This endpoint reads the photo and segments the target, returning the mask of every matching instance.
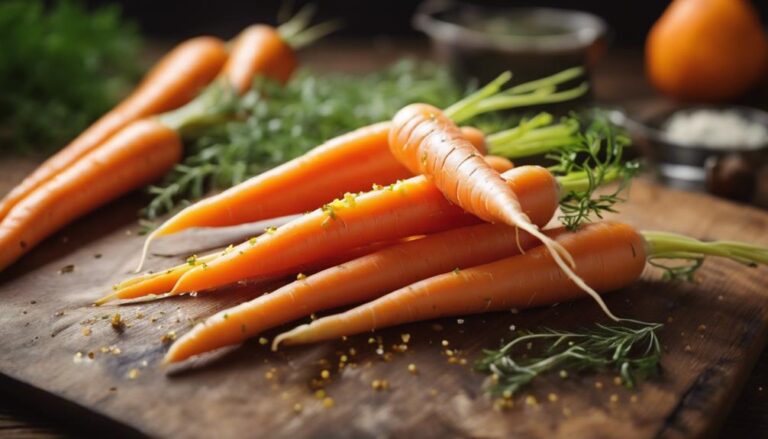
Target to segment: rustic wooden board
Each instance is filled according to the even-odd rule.
[[[508,337],[510,326],[574,328],[602,318],[592,302],[585,300],[544,309],[451,319],[414,324],[379,332],[387,355],[379,355],[367,335],[310,347],[291,348],[274,354],[255,341],[176,370],[164,370],[158,365],[166,348],[160,338],[169,331],[184,332],[192,322],[268,289],[251,287],[218,294],[123,306],[89,307],[89,302],[105,293],[133,267],[142,240],[133,221],[137,200],[125,200],[93,214],[58,235],[3,276],[0,286],[0,369],[3,385],[22,396],[34,394],[44,410],[73,417],[88,413],[123,434],[195,437],[421,437],[685,437],[714,435],[766,342],[768,299],[768,269],[751,269],[726,261],[708,260],[696,284],[665,284],[648,272],[642,282],[608,297],[609,304],[619,315],[667,323],[661,335],[665,351],[662,375],[632,391],[614,385],[612,374],[550,378],[529,389],[537,403],[528,405],[523,394],[509,410],[498,412],[480,390],[484,378],[470,370],[482,347],[495,347],[502,337]],[[670,191],[640,180],[635,186],[620,218],[640,227],[670,230],[701,238],[729,238],[768,244],[768,214],[699,195]],[[312,383],[326,367],[332,376],[323,386],[335,405],[328,409],[315,397]],[[119,311],[129,325],[123,332],[116,332],[104,317]],[[450,364],[440,341],[446,340],[468,364]],[[377,392],[370,387],[372,379],[388,379],[391,389]],[[392,350],[406,332],[411,336],[406,353]],[[154,257],[149,264],[158,268],[180,258]],[[337,364],[344,353],[356,364],[339,371]],[[120,349],[119,354],[101,352],[112,345]],[[72,264],[75,271],[59,274],[60,268]],[[412,362],[419,370],[415,376],[406,370]],[[204,243],[205,235],[187,239]],[[139,372],[135,379],[128,378],[134,368]],[[303,405],[300,414],[293,411],[296,404]]]

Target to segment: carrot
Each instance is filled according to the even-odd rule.
[[[196,267],[203,267],[216,258],[232,251],[235,247],[231,246],[223,251],[209,254],[201,257],[193,256],[189,257],[186,262],[161,272],[149,274],[125,281],[114,286],[113,293],[103,297],[94,302],[95,305],[101,305],[114,300],[128,300],[153,296],[162,297],[171,290],[182,275]],[[324,258],[315,262],[295,267],[256,278],[247,279],[252,283],[257,283],[279,279],[288,275],[301,272],[311,273],[328,267],[337,265],[394,244],[393,242],[378,242],[369,244],[344,252],[336,257]]]
[[[445,199],[432,183],[422,175],[387,187],[357,196],[347,196],[344,201],[338,200],[312,212],[261,237],[254,243],[242,243],[233,251],[208,263],[206,268],[199,267],[190,270],[181,277],[171,292],[176,293],[207,290],[252,277],[258,277],[307,263],[375,241],[388,241],[414,235],[427,234],[477,222],[477,218],[468,214]],[[537,224],[545,224],[550,220],[557,205],[558,191],[556,182],[549,172],[539,167],[514,168],[506,173],[508,184],[518,190],[525,210]]]
[[[176,362],[207,351],[241,342],[263,331],[322,310],[369,301],[388,292],[420,280],[462,267],[485,263],[519,253],[518,238],[522,249],[530,249],[539,243],[527,233],[502,225],[480,224],[434,234],[417,240],[401,243],[347,262],[291,283],[271,293],[218,313],[195,327],[176,342],[165,357],[165,362]]]
[[[542,233],[521,208],[518,194],[504,182],[500,175],[483,160],[474,146],[466,140],[454,122],[439,109],[427,104],[412,104],[402,109],[394,116],[389,138],[390,150],[396,158],[412,172],[425,175],[433,179],[435,186],[451,201],[471,213],[488,222],[498,222],[519,228],[538,238],[552,254],[555,260],[567,276],[594,298],[606,314],[614,320],[618,320],[610,311],[596,292],[572,271],[574,261],[564,247]]]
[[[546,247],[540,246],[523,254],[509,257],[485,264],[428,278],[392,292],[373,301],[336,315],[325,317],[282,334],[275,338],[273,346],[303,344],[332,339],[405,323],[445,317],[543,306],[584,297],[583,289],[564,275]],[[703,242],[689,237],[665,232],[649,231],[640,232],[627,224],[606,221],[589,224],[574,232],[559,229],[547,232],[570,252],[577,264],[577,273],[603,294],[629,285],[640,277],[647,262],[665,269],[668,276],[681,276],[690,278],[706,256],[724,257],[747,265],[768,264],[768,247],[730,241]],[[680,259],[688,261],[689,265],[665,265],[658,260]]]
[[[347,192],[356,192],[369,189],[373,183],[387,184],[413,176],[389,154],[387,141],[390,122],[383,122],[361,128],[328,141],[304,155],[252,178],[215,196],[205,199],[186,208],[156,229],[148,238],[148,242],[157,237],[172,234],[194,227],[219,227],[239,224],[308,211]],[[464,132],[468,134],[479,149],[484,147],[483,135],[479,130],[466,128]]]
[[[563,273],[547,248],[542,246],[522,254],[455,272],[444,273],[415,283],[341,314],[325,317],[280,335],[274,341],[274,346],[310,343],[406,323],[444,317],[541,306],[583,297],[583,290]],[[577,262],[577,272],[598,291],[605,293],[628,285],[639,277],[645,265],[646,249],[642,236],[631,227],[621,223],[597,223],[588,225],[578,232],[569,234],[563,228],[554,233],[555,239],[568,250]]]
[[[42,164],[36,170],[5,196],[0,205],[0,220],[4,218],[14,206],[36,189],[68,168],[85,155],[103,143],[110,137],[135,120],[174,109],[184,104],[194,97],[200,89],[209,83],[219,72],[227,57],[224,43],[218,39],[210,37],[197,37],[184,42],[170,52],[151,70],[133,93],[124,101],[97,121],[65,147]]]
[[[297,61],[294,51],[282,37],[277,29],[267,25],[252,25],[242,31],[235,41],[230,60],[224,67],[222,74],[233,87],[238,94],[242,94],[251,89],[254,77],[258,74],[283,83],[287,82],[297,67]]]
[[[126,127],[100,147],[42,185],[19,202],[9,213],[0,224],[0,270],[4,269],[42,240],[71,221],[129,191],[147,184],[169,170],[181,158],[182,148],[180,139],[175,131],[153,120],[139,120]]]

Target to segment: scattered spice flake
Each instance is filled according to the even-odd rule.
[[[114,392],[118,390],[117,387],[110,387],[109,390],[110,392]]]
[[[448,340],[443,339],[441,342],[441,345],[445,347],[449,346],[449,344],[450,344]]]
[[[327,395],[324,389],[319,389],[315,391],[315,398],[320,400],[324,399]]]
[[[60,274],[65,274],[73,272],[75,269],[75,265],[71,264],[70,264],[61,268],[58,272]]]
[[[274,234],[277,230],[277,228],[273,226],[270,226],[265,228],[265,233],[270,234]]]
[[[461,318],[460,318],[458,319],[457,320],[457,324],[461,325],[464,324],[465,320]]]
[[[97,259],[101,259],[103,255],[100,253],[96,253],[95,255],[94,253],[94,258]]]
[[[401,340],[404,342],[402,343],[407,343],[410,341],[411,335],[408,333],[404,333],[402,334],[401,335]]]
[[[612,394],[610,397],[610,402],[614,404],[619,402],[619,396],[616,394]]]
[[[532,395],[527,395],[525,399],[526,406],[527,405],[532,406],[536,406],[538,403],[537,399]]]
[[[413,363],[412,363],[408,365],[408,371],[412,374],[418,374],[417,366]]]
[[[58,312],[54,313],[54,317],[60,317],[65,315],[64,311],[56,311]]]
[[[300,403],[295,403],[293,407],[293,411],[297,413],[298,413],[302,412],[303,408],[303,405]]]
[[[113,329],[114,329],[119,332],[123,331],[125,328],[125,323],[122,318],[120,314],[121,313],[115,313],[111,318],[110,323]]]
[[[564,379],[568,378],[568,372],[565,370],[560,370],[559,374],[560,378]]]
[[[357,352],[355,348],[349,348],[349,352],[350,356],[355,356]]]
[[[312,321],[317,320],[317,315],[315,313],[311,313],[310,316],[310,318]]]
[[[92,332],[91,328],[87,326],[82,328],[82,334],[85,336],[90,336]]]
[[[327,370],[322,370],[320,375],[322,379],[324,379],[326,380],[330,378],[330,372],[326,369]]]
[[[139,377],[140,373],[139,369],[135,368],[134,368],[130,370],[127,375],[127,378],[133,380]]]
[[[603,383],[600,381],[596,381],[594,384],[595,388],[599,390],[603,388]]]
[[[372,381],[371,385],[374,390],[379,391],[384,391],[389,389],[389,384],[388,380],[379,380],[377,379]]]
[[[91,360],[93,360],[95,357],[95,353],[93,351],[89,351],[87,354],[87,357]]]
[[[707,327],[705,326],[707,325],[701,324],[697,327],[697,330],[698,332],[702,332],[706,331]]]
[[[161,343],[166,344],[170,343],[176,340],[177,336],[175,331],[169,331],[161,337]]]
[[[637,395],[632,395],[630,398],[630,402],[632,403],[636,403],[638,400],[638,399]]]
[[[186,259],[186,263],[191,266],[195,266],[197,263],[197,255],[191,255]]]
[[[327,397],[323,399],[323,407],[327,409],[332,408],[334,405],[334,401],[331,397]]]
[[[31,299],[30,304],[34,305],[38,303],[37,302],[36,300],[32,300]]]
[[[258,239],[255,237],[253,237],[248,240],[249,246],[250,244],[252,246],[256,244]]]
[[[557,402],[559,398],[558,398],[557,394],[553,393],[549,393],[548,396],[548,400],[553,403]]]
[[[497,398],[494,402],[493,406],[495,410],[501,411],[512,408],[514,404],[513,400],[509,399],[501,398]]]
[[[457,267],[452,270],[452,273],[455,275],[459,275],[461,271],[460,268]]]
[[[686,345],[684,348],[684,351],[687,352],[692,352],[693,350],[691,346],[690,345]]]
[[[276,370],[274,369],[270,369],[265,373],[265,377],[267,380],[271,380],[275,378],[276,374]]]
[[[562,411],[563,415],[566,417],[570,417],[572,414],[572,412],[570,408],[566,407],[564,407]]]
[[[621,377],[619,376],[615,376],[613,380],[614,385],[619,386],[621,386],[623,382]]]
[[[259,344],[262,345],[266,345],[270,342],[269,341],[268,339],[264,337],[260,337],[259,340]]]
[[[368,340],[369,345],[370,344],[372,344],[376,343],[376,339],[372,337],[371,336]]]
[[[306,275],[302,273],[298,273],[296,277],[297,280],[303,280],[307,278],[307,276]]]

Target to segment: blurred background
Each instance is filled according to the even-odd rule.
[[[209,33],[224,37],[232,36],[249,23],[266,21],[274,23],[280,9],[286,2],[274,0],[187,0],[183,2],[144,0],[90,0],[85,3],[94,6],[117,3],[121,5],[126,16],[136,21],[146,37],[173,40],[203,33]],[[322,20],[339,18],[343,20],[345,26],[332,38],[382,37],[421,38],[421,34],[412,27],[411,20],[420,2],[409,0],[393,0],[382,2],[351,0],[292,1],[294,10],[307,3],[318,4],[318,17]],[[551,7],[588,11],[602,18],[609,24],[613,37],[613,44],[620,47],[638,48],[642,46],[651,27],[669,4],[669,0],[620,1],[586,0],[470,0],[463,3],[487,6],[517,7],[522,6]],[[768,1],[755,0],[754,4],[765,22],[768,15]]]

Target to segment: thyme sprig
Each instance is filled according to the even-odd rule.
[[[658,373],[662,350],[657,333],[664,325],[657,323],[648,323],[624,319],[620,324],[609,325],[597,324],[595,328],[575,331],[562,331],[546,328],[535,331],[524,331],[497,350],[484,350],[484,356],[476,364],[477,371],[490,375],[486,388],[491,395],[511,397],[538,377],[556,370],[562,371],[589,372],[614,370],[619,373],[623,384],[629,388],[634,387],[639,380]]]

